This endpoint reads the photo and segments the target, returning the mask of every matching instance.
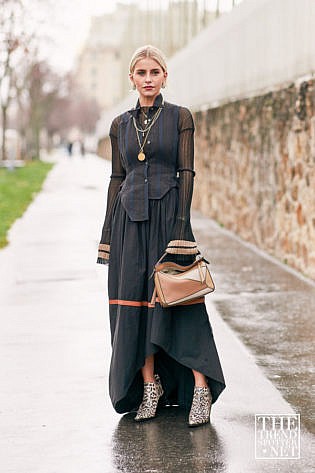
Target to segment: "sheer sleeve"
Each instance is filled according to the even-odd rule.
[[[101,238],[98,249],[98,254],[97,263],[104,264],[108,263],[110,251],[111,229],[112,215],[115,202],[121,184],[125,178],[125,170],[123,166],[118,146],[118,132],[119,116],[112,121],[110,132],[110,136],[112,152],[112,171],[107,193],[107,203],[104,223],[103,225]]]
[[[179,184],[179,195],[177,215],[172,234],[172,238],[168,245],[166,252],[171,254],[182,255],[194,255],[198,252],[197,247],[191,226],[190,217],[190,211],[193,192],[194,176],[195,176],[194,165],[194,125],[193,118],[190,111],[186,107],[181,107],[179,117],[179,122],[178,126],[179,130],[178,157],[178,170],[179,176],[178,180]],[[183,262],[187,260],[181,256],[179,259]]]

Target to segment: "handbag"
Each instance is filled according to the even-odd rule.
[[[209,262],[199,253],[193,263],[187,266],[183,266],[172,262],[168,262],[160,263],[167,253],[165,252],[155,265],[151,276],[154,275],[154,282],[155,288],[152,296],[151,305],[155,306],[156,296],[162,307],[170,307],[178,305],[185,305],[193,303],[204,302],[204,295],[214,291],[215,287],[213,280],[208,267]]]

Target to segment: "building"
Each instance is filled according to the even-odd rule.
[[[103,110],[109,109],[127,95],[130,88],[130,83],[128,77],[129,60],[135,49],[144,44],[153,44],[162,49],[169,59],[175,52],[182,48],[203,28],[211,21],[215,19],[215,13],[206,11],[201,12],[198,8],[198,1],[181,0],[177,1],[170,1],[167,9],[158,8],[154,9],[142,9],[136,4],[118,4],[114,13],[92,18],[90,30],[87,41],[79,57],[76,75],[78,82],[86,93],[89,96],[97,101]]]
[[[94,98],[103,110],[109,108],[121,98],[122,92],[121,78],[122,74],[121,49],[124,33],[128,19],[128,8],[118,8],[116,12],[99,17],[93,17],[91,23],[90,29],[87,41],[83,48],[79,57],[76,73],[76,78],[78,83],[89,97]]]

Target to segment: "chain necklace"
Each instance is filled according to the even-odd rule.
[[[138,128],[136,122],[135,117],[133,117],[133,122],[136,132],[138,142],[139,146],[138,160],[140,161],[144,161],[146,157],[144,152],[143,151],[145,145],[151,129],[157,120],[162,110],[162,107],[159,107],[152,120],[148,127],[144,129],[140,128]],[[142,144],[140,139],[139,132],[142,133],[143,139],[144,137]]]
[[[154,122],[156,121],[156,117],[160,112],[159,113],[160,107],[152,118],[152,120],[145,120],[147,121],[151,121],[151,122],[147,127],[143,128],[138,127],[136,121],[134,117],[133,120],[136,131],[141,132],[143,137],[144,137],[145,132],[146,132],[151,128],[152,122]]]
[[[142,107],[141,110],[141,111],[145,117],[144,123],[145,125],[151,121],[148,116],[143,109]]]

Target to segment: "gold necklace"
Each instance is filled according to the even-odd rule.
[[[141,132],[143,137],[144,137],[145,132],[147,132],[151,127],[152,123],[149,124],[146,128],[142,128],[138,127],[136,121],[134,117],[134,125],[137,131]],[[154,116],[152,118],[151,122],[155,121],[157,115],[160,113],[158,109]]]
[[[138,159],[140,161],[144,161],[146,157],[144,151],[143,153],[144,146],[146,142],[152,127],[157,120],[162,110],[162,107],[159,107],[158,111],[155,114],[149,126],[144,130],[137,127],[135,117],[133,117],[133,122],[136,132],[138,142],[140,149],[139,148]],[[144,139],[142,145],[141,143],[139,135],[139,131],[143,133],[143,135]],[[146,135],[144,137],[144,135],[146,131]]]
[[[151,120],[145,112],[143,108],[141,108],[141,111],[145,117],[144,124],[147,125]]]

